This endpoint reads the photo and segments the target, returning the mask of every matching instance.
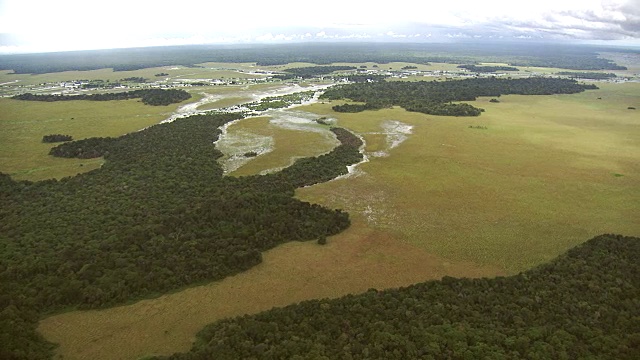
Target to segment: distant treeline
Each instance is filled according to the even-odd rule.
[[[581,79],[585,79],[604,80],[617,77],[616,74],[612,73],[606,73],[584,72],[558,72],[559,75],[567,76],[573,78]]]
[[[0,342],[0,359],[40,359],[50,357],[52,347],[35,330],[39,315],[71,307],[94,308],[121,304],[138,298],[166,292],[198,282],[216,280],[245,270],[261,262],[262,252],[286,241],[316,241],[344,230],[351,224],[347,213],[298,200],[293,197],[295,188],[328,180],[347,173],[347,166],[360,160],[359,139],[345,130],[333,129],[341,144],[330,153],[313,158],[301,159],[279,173],[236,178],[226,177],[217,161],[223,154],[213,144],[220,134],[219,126],[242,117],[237,114],[196,115],[115,138],[94,138],[64,143],[51,150],[55,156],[103,157],[106,161],[102,168],[73,177],[38,182],[14,181],[8,175],[0,174]]]
[[[394,106],[401,106],[407,110],[434,115],[459,116],[479,116],[483,110],[464,103],[452,103],[460,101],[472,101],[481,96],[491,96],[496,97],[509,94],[533,95],[568,94],[581,92],[587,89],[597,89],[596,85],[586,85],[580,84],[574,80],[536,77],[519,79],[503,79],[492,77],[449,81],[437,81],[401,82],[397,81],[375,82],[348,84],[330,88],[320,98],[333,100],[346,99],[365,104],[347,104],[334,106],[333,110],[339,112],[358,112],[366,110],[374,110]]]
[[[336,71],[340,71],[357,70],[357,68],[352,66],[312,66],[310,67],[306,67],[292,68],[284,70],[284,71],[293,75],[297,77],[305,78],[309,78],[314,77],[321,75],[326,75]]]
[[[101,101],[124,100],[140,98],[143,103],[147,105],[160,106],[165,106],[174,103],[178,103],[191,98],[191,94],[181,89],[142,89],[125,92],[97,94],[63,95],[55,95],[51,94],[37,95],[31,93],[27,93],[13,96],[12,99],[30,101],[41,101],[48,102],[65,101],[80,100]]]
[[[43,136],[42,141],[44,143],[52,143],[69,141],[73,140],[72,136],[71,135],[57,134],[49,134],[51,135],[47,135]]]
[[[313,300],[256,314],[222,320],[206,327],[200,332],[190,352],[155,359],[382,359],[386,360],[427,359],[603,359],[629,360],[637,359],[640,344],[640,238],[602,235],[574,248],[550,263],[514,276],[476,279],[445,277],[441,280],[421,283],[404,288],[384,291],[370,290],[364,294],[347,296],[337,299]]]
[[[493,61],[507,63],[513,66],[530,66],[553,67],[578,70],[617,70],[625,68],[598,56],[598,52],[608,50],[599,47],[583,45],[570,46],[549,44],[481,43],[425,43],[421,44],[383,43],[307,43],[297,44],[219,46],[181,46],[65,52],[58,53],[7,55],[0,56],[0,69],[12,70],[16,73],[45,73],[75,70],[92,70],[104,68],[112,68],[116,71],[124,71],[155,67],[180,65],[187,66],[208,62],[226,62],[239,63],[254,62],[260,65],[281,65],[294,62],[305,62],[323,65],[342,62],[352,63],[371,62],[382,64],[393,62],[404,62],[418,64],[427,64],[431,62],[462,63],[473,63],[481,59],[489,58]],[[633,50],[617,49],[616,51],[629,51]]]
[[[504,66],[488,66],[468,65],[459,65],[458,68],[466,69],[472,72],[487,73],[492,73],[500,71],[519,71],[519,69],[514,67]]]
[[[127,77],[129,78],[124,78],[119,81],[121,81],[125,82],[142,83],[146,83],[147,81],[148,80],[142,77]]]

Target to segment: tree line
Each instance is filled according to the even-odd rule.
[[[286,74],[277,75],[274,77],[284,80],[295,78],[300,78],[307,79],[324,75],[330,74],[336,71],[342,71],[357,70],[357,68],[353,66],[332,66],[328,65],[326,66],[316,66],[300,67],[285,69]]]
[[[64,142],[73,140],[72,136],[71,135],[59,134],[50,134],[48,135],[44,135],[42,139],[43,144],[44,143],[49,143]]]
[[[485,73],[494,73],[500,71],[519,71],[519,69],[514,67],[508,66],[489,66],[467,65],[459,65],[458,68],[460,68],[468,70],[472,72]]]
[[[335,299],[313,300],[256,314],[218,321],[200,331],[194,346],[189,352],[154,358],[175,360],[218,359],[490,359],[637,359],[640,342],[640,275],[640,238],[611,235],[601,235],[581,244],[549,263],[514,276],[474,279],[445,277],[437,281],[429,281],[398,289],[379,291],[372,289],[360,295],[350,295]]]
[[[403,62],[415,64],[427,64],[432,62],[451,63],[472,63],[479,58],[490,58],[494,61],[508,64],[512,66],[529,66],[552,67],[576,70],[622,70],[627,69],[599,56],[599,52],[611,50],[588,45],[574,46],[548,44],[542,45],[509,43],[511,44],[481,43],[425,43],[421,44],[381,43],[336,43],[252,45],[229,48],[208,45],[196,46],[176,46],[135,49],[121,49],[65,52],[44,54],[20,54],[0,56],[0,69],[11,70],[18,74],[37,73],[46,73],[76,70],[89,70],[112,68],[116,71],[127,71],[147,68],[179,65],[188,66],[209,62],[254,63],[260,66],[281,65],[296,62],[305,62],[321,65],[337,63],[352,63],[373,62],[379,64],[386,64],[392,62]],[[637,53],[637,51],[620,48],[616,50],[622,52]]]
[[[224,113],[194,116],[155,126],[116,138],[93,138],[64,143],[52,149],[54,156],[90,157],[103,156],[106,162],[100,169],[64,179],[35,182],[15,181],[5,174],[0,175],[0,306],[0,359],[50,358],[52,346],[34,332],[38,319],[43,314],[71,307],[83,309],[110,306],[175,289],[199,282],[215,280],[243,271],[261,262],[262,252],[284,242],[317,240],[338,233],[350,225],[348,213],[297,200],[293,197],[295,188],[328,180],[347,172],[347,166],[362,158],[346,130],[335,130],[341,143],[333,152],[315,158],[301,159],[283,172],[261,176],[225,177],[217,159],[223,155],[213,144],[220,134],[219,126],[242,116]]]
[[[559,75],[567,76],[571,78],[580,79],[585,79],[604,80],[618,77],[613,73],[586,72],[568,72],[564,71],[562,72],[558,72]]]
[[[191,98],[191,94],[181,89],[141,89],[132,91],[112,93],[92,94],[66,95],[54,94],[46,94],[38,95],[30,93],[26,93],[13,96],[11,99],[29,101],[40,101],[49,102],[79,100],[102,101],[122,100],[135,99],[140,98],[143,103],[147,105],[160,106],[165,106],[174,103],[178,103]]]
[[[366,110],[374,110],[394,106],[400,106],[407,110],[434,115],[457,116],[479,116],[483,110],[466,103],[453,103],[461,101],[472,101],[481,96],[491,96],[496,97],[509,94],[533,95],[568,94],[583,92],[588,89],[597,89],[596,85],[585,85],[570,79],[564,79],[537,77],[513,79],[491,77],[446,81],[426,81],[410,82],[390,81],[347,84],[333,87],[327,90],[320,98],[331,100],[347,99],[361,104],[346,104],[333,106],[333,110],[337,112],[358,112]]]

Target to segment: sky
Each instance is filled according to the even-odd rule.
[[[169,1],[163,0],[117,0],[101,1],[79,0],[0,0],[0,54],[193,44],[277,43],[309,41],[380,41],[443,42],[458,40],[572,41],[605,44],[640,46],[640,0],[537,0],[533,1],[497,0],[448,0],[435,2],[414,0],[374,1],[323,0],[319,1],[289,0],[241,0],[221,2],[210,0]]]

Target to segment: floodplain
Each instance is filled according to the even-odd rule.
[[[154,354],[167,354],[188,349],[197,331],[205,324],[225,317],[252,313],[306,299],[338,296],[378,288],[396,287],[445,276],[470,277],[514,274],[549,260],[592,236],[604,233],[639,234],[640,204],[640,135],[636,113],[627,107],[638,104],[640,91],[640,83],[598,84],[600,89],[572,95],[502,96],[498,104],[481,97],[474,104],[487,110],[479,117],[441,117],[408,112],[399,108],[350,114],[332,112],[332,103],[319,103],[295,108],[329,119],[363,137],[368,161],[359,165],[351,176],[297,190],[297,198],[350,212],[353,225],[346,231],[330,238],[326,247],[311,243],[288,243],[265,253],[263,263],[245,272],[222,281],[194,287],[159,297],[112,309],[62,313],[42,320],[39,329],[50,341],[61,343],[57,353],[67,359],[94,358],[131,359]],[[308,134],[298,136],[301,141],[281,141],[292,137],[291,129],[270,125],[268,118],[253,118],[239,121],[229,130],[274,138],[273,151],[253,158],[230,175],[252,175],[291,160],[291,151],[309,146]],[[403,132],[390,131],[389,124],[403,125]]]

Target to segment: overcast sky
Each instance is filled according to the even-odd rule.
[[[366,1],[332,0],[241,0],[220,2],[211,0],[168,1],[164,0],[0,0],[0,53],[37,52],[184,44],[280,42],[334,40],[401,41],[450,41],[454,39],[513,39],[589,41],[640,46],[640,0],[544,0],[526,1],[504,0],[446,0],[435,3],[423,0]]]

